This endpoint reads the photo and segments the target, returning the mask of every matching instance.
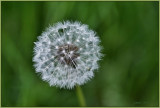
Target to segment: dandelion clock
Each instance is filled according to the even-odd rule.
[[[35,42],[34,51],[34,55],[33,59],[35,68],[37,73],[41,73],[40,74],[43,80],[48,82],[51,86],[57,86],[57,87],[70,89],[77,85],[81,85],[85,83],[89,80],[94,76],[94,71],[99,68],[98,63],[102,56],[101,52],[101,48],[99,44],[100,42],[99,38],[94,31],[90,30],[87,25],[82,24],[78,22],[71,22],[67,21],[62,23],[60,22],[54,25],[49,27],[45,32],[44,31],[40,37],[39,35],[37,42]]]

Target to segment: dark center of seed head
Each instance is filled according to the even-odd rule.
[[[72,67],[75,68],[76,68],[77,64],[75,59],[80,55],[77,51],[80,49],[75,45],[71,44],[64,44],[66,45],[59,46],[57,54],[58,56],[58,60],[60,60],[61,64],[67,65]]]

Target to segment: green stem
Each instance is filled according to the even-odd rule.
[[[86,106],[85,99],[81,88],[78,84],[76,87],[77,96],[81,107],[85,107]]]

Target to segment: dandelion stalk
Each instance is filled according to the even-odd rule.
[[[81,88],[78,84],[76,87],[76,91],[79,102],[79,103],[81,107],[85,107],[86,106],[85,99]]]

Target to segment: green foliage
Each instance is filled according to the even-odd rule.
[[[49,87],[48,83],[42,81],[40,77],[35,72],[32,61],[33,53],[33,47],[38,35],[40,35],[45,28],[59,21],[71,20],[72,21],[80,21],[85,24],[88,24],[90,28],[96,31],[102,41],[102,45],[104,48],[103,52],[105,56],[100,63],[100,69],[95,74],[94,78],[82,87],[84,94],[87,106],[158,106],[158,79],[159,73],[158,66],[158,49],[159,51],[158,44],[159,40],[158,35],[158,2],[8,2],[2,1],[2,106],[79,106],[78,100],[74,89],[72,90],[61,89],[54,87]]]

